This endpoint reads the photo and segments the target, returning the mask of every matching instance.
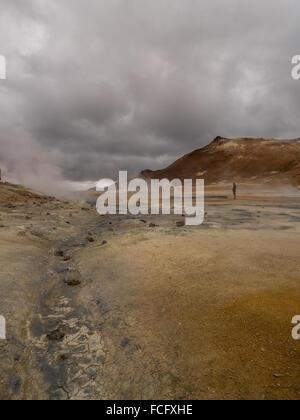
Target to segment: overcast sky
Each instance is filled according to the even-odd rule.
[[[291,78],[291,57],[300,53],[300,0],[18,0],[0,0],[0,53],[7,58],[7,81],[0,81],[0,164],[9,175],[37,187],[46,180],[53,181],[64,179],[81,182],[116,176],[119,170],[128,170],[134,174],[143,169],[156,169],[166,166],[183,154],[205,145],[218,135],[229,137],[249,136],[291,138],[300,137],[300,83]]]

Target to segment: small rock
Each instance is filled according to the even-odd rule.
[[[157,227],[157,225],[153,223],[150,223],[149,226],[151,228]]]
[[[61,250],[56,250],[54,254],[56,257],[64,257],[64,252]]]
[[[63,362],[69,359],[69,355],[67,354],[61,354],[58,356],[58,360]]]
[[[95,242],[95,239],[91,236],[87,238],[89,239],[88,240],[90,243]]]
[[[130,342],[131,341],[127,338],[124,338],[121,343],[122,348],[123,348],[127,347]]]
[[[78,286],[82,283],[81,280],[81,276],[79,272],[73,271],[75,272],[70,272],[65,275],[64,278],[64,283],[69,286],[74,287],[74,286]]]
[[[176,226],[179,227],[184,227],[185,225],[185,221],[178,221],[177,223],[176,221]]]
[[[71,257],[69,256],[65,256],[64,259],[65,263],[66,262],[71,260]]]
[[[57,341],[62,340],[65,336],[65,334],[59,329],[57,329],[51,332],[46,336],[49,341]]]
[[[81,280],[80,280],[76,278],[67,278],[64,280],[65,284],[66,284],[71,287],[79,286],[81,284]]]

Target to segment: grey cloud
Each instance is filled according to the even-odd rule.
[[[291,79],[291,57],[300,52],[298,20],[300,5],[296,0],[266,0],[247,2],[239,0],[164,0],[160,2],[145,0],[75,0],[22,0],[2,0],[0,20],[0,54],[7,55],[9,80],[0,83],[0,164],[12,175],[35,186],[36,179],[50,178],[55,182],[65,179],[76,181],[96,180],[101,177],[116,176],[119,169],[127,169],[133,174],[145,168],[157,169],[170,163],[182,154],[205,145],[217,135],[232,136],[299,137],[300,84]]]

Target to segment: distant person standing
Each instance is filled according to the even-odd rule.
[[[232,189],[233,193],[234,199],[235,201],[237,197],[237,185],[234,181],[233,186],[233,191]]]

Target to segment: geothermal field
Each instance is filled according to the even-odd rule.
[[[206,187],[205,222],[197,227],[184,227],[183,216],[99,216],[94,205],[78,200],[60,200],[36,193],[23,187],[0,182],[0,313],[7,319],[7,341],[0,340],[0,399],[178,399],[300,399],[300,344],[292,338],[292,318],[299,313],[300,192],[296,185],[275,185],[256,182],[238,183],[238,198],[233,200],[231,183],[211,183]]]
[[[1,0],[0,35],[0,401],[9,400],[90,400],[99,402],[101,416],[121,416],[141,420],[152,416],[203,415],[198,406],[204,400],[300,400],[300,44],[300,1],[241,0],[89,0]]]

